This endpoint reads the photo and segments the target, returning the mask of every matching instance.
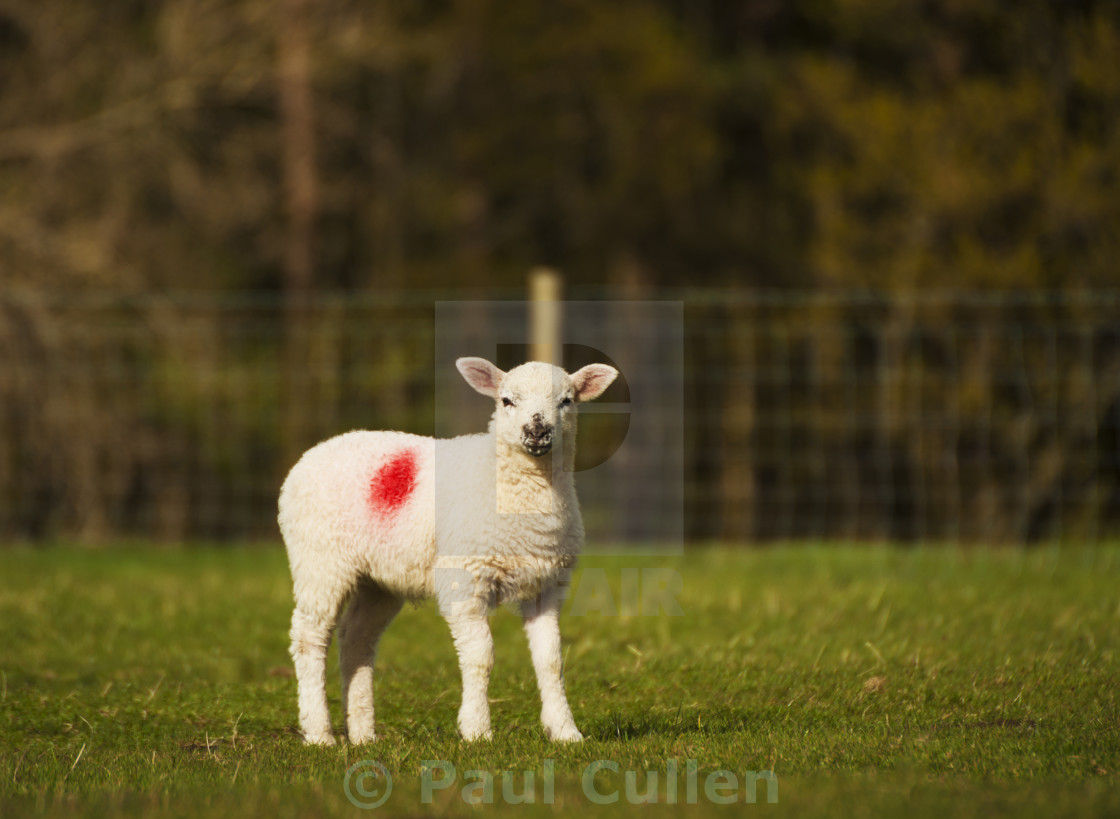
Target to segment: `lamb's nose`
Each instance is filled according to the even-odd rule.
[[[526,435],[534,439],[539,440],[551,435],[552,430],[551,426],[545,424],[539,415],[534,417],[532,423],[524,427],[524,431]]]

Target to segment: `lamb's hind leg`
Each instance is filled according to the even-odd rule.
[[[339,625],[339,660],[342,684],[342,698],[349,741],[354,745],[373,741],[375,737],[373,682],[373,670],[379,638],[403,605],[400,599],[372,583],[367,582],[358,586]]]
[[[299,717],[301,729],[305,741],[312,744],[331,745],[336,743],[332,732],[326,693],[326,657],[332,634],[335,616],[301,608],[298,602],[292,618],[290,651],[294,662],[298,685]]]

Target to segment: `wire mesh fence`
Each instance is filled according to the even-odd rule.
[[[1099,540],[1120,534],[1120,295],[1109,293],[1021,295],[774,295],[696,290],[644,294],[683,303],[683,380],[683,519],[685,537],[748,543],[790,539],[842,539],[977,543]],[[0,541],[275,540],[275,497],[283,477],[301,451],[319,440],[354,428],[399,429],[430,435],[436,428],[435,300],[441,296],[395,293],[373,297],[320,297],[296,311],[277,300],[190,297],[74,298],[28,294],[0,296]],[[633,489],[649,478],[649,463],[638,458],[620,480],[580,487],[591,541],[648,539],[659,510]],[[628,434],[625,422],[604,414],[581,430],[581,458],[593,464]],[[514,343],[503,352],[508,367],[526,352]]]

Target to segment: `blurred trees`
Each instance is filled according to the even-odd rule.
[[[1113,192],[1120,146],[1120,101],[1115,52],[1119,16],[1114,6],[1086,4],[902,4],[853,2],[838,4],[852,13],[835,20],[840,55],[818,52],[792,65],[789,92],[776,108],[777,127],[790,141],[810,146],[797,172],[812,215],[811,269],[823,280],[843,285],[857,280],[874,286],[912,289],[947,286],[981,288],[1104,286],[1114,283],[1119,199]]]
[[[766,509],[780,497],[796,510],[837,486],[852,535],[908,536],[890,522],[913,513],[923,485],[963,487],[955,499],[926,497],[926,520],[966,512],[1006,533],[1045,531],[1055,497],[1092,484],[1100,509],[1117,507],[1115,466],[1068,457],[1086,441],[1113,442],[1120,387],[1107,375],[1116,349],[1111,308],[1063,292],[1116,286],[1120,248],[1120,6],[1100,0],[927,0],[753,0],[725,4],[675,0],[572,1],[537,6],[508,0],[224,0],[162,0],[92,5],[74,0],[0,0],[0,409],[5,477],[29,512],[27,533],[63,529],[92,538],[126,524],[129,511],[156,497],[160,533],[221,532],[200,512],[207,485],[225,485],[281,445],[295,451],[325,427],[289,396],[365,395],[378,421],[406,426],[418,398],[416,337],[379,331],[376,357],[344,340],[329,293],[394,299],[403,291],[470,288],[485,294],[520,292],[526,269],[544,263],[563,269],[573,289],[607,283],[630,298],[681,285],[876,294],[868,311],[857,298],[814,301],[792,321],[712,308],[713,333],[696,338],[693,408],[720,420],[695,432],[703,447],[727,442],[721,461],[691,464],[696,504],[717,504],[696,520],[702,535],[769,534]],[[249,293],[288,304],[287,331],[238,335]],[[242,401],[238,379],[269,363],[286,343],[288,384]],[[968,290],[1049,293],[988,311],[925,295]],[[125,399],[92,372],[124,372],[148,391]],[[244,450],[206,449],[208,429],[238,430]],[[1009,474],[1028,475],[1022,498],[1000,498]],[[819,447],[816,467],[783,457],[795,446]],[[897,482],[899,493],[872,501],[858,486]],[[113,293],[119,312],[72,310]],[[922,427],[922,412],[935,406],[952,424]],[[1057,421],[1057,407],[1080,408],[1076,421]],[[756,375],[772,361],[785,368],[768,381]],[[218,310],[196,308],[215,293],[225,299]],[[360,363],[370,380],[347,383]],[[189,480],[167,476],[189,462]],[[268,462],[270,480],[286,465]]]
[[[740,282],[771,286],[978,287],[1098,285],[1110,283],[1117,251],[1120,82],[1120,10],[1112,3],[843,0],[701,4],[671,0],[603,4],[577,0],[540,7],[503,0],[424,2],[162,0],[94,9],[73,0],[41,4],[5,0],[0,7],[0,241],[6,281],[82,288],[281,290],[293,242],[305,243],[317,288],[325,290],[460,285],[519,286],[526,266],[548,262],[589,283],[635,262],[653,284]],[[294,174],[291,150],[297,138],[312,161]],[[312,214],[290,206],[318,189]],[[307,74],[302,86],[277,80],[293,70]]]

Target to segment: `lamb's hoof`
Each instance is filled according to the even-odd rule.
[[[351,732],[348,737],[349,744],[354,745],[362,745],[375,742],[377,738],[374,731],[372,729],[368,731]]]
[[[329,731],[325,732],[305,733],[304,738],[305,745],[332,746],[336,744],[336,739]]]
[[[468,727],[460,726],[460,734],[465,741],[472,742],[483,740],[492,740],[492,730],[488,727]]]
[[[568,725],[559,730],[550,730],[546,728],[546,734],[551,741],[563,743],[575,743],[582,742],[584,738],[582,734],[576,729],[574,725]]]

